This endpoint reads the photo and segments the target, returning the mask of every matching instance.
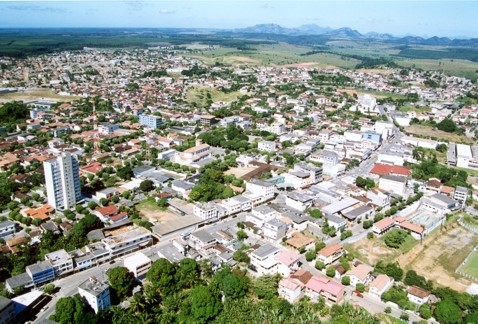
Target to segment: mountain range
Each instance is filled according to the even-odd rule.
[[[418,36],[411,36],[399,37],[384,33],[371,32],[362,34],[356,30],[346,27],[335,29],[327,27],[323,27],[313,24],[309,24],[294,28],[288,28],[275,24],[258,24],[256,25],[240,29],[235,29],[231,32],[235,34],[244,34],[248,35],[259,34],[282,35],[287,36],[321,36],[326,38],[335,39],[362,40],[368,40],[383,41],[401,44],[441,45],[446,46],[478,46],[478,39],[453,39],[446,37],[436,37],[425,38]]]

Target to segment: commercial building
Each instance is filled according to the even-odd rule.
[[[45,255],[45,260],[49,262],[53,267],[55,276],[60,276],[72,272],[74,269],[73,259],[64,249],[49,253]]]
[[[8,298],[1,296],[0,297],[0,324],[4,324],[13,323],[13,320],[15,316],[14,303]]]
[[[15,223],[9,220],[5,220],[7,221],[0,222],[0,237],[8,236],[9,235],[14,233],[15,231]]]
[[[99,281],[95,277],[91,277],[85,281],[78,286],[78,292],[81,297],[91,306],[95,313],[108,308],[111,306],[110,294],[110,290],[108,285]]]
[[[139,118],[139,122],[140,124],[149,128],[154,129],[158,128],[163,124],[163,120],[161,117],[152,115],[140,115]]]
[[[32,281],[34,285],[38,285],[52,280],[55,278],[55,272],[53,267],[49,261],[42,261],[26,267],[26,273],[28,274]]]
[[[43,165],[44,169],[48,203],[56,209],[61,210],[73,208],[81,198],[80,182],[79,177],[79,169],[78,162],[74,156],[67,152],[63,152],[58,157],[44,161]]]
[[[120,228],[115,230],[109,231],[105,231],[106,238],[101,240],[105,247],[111,254],[115,255],[119,255],[128,253],[140,248],[142,246],[146,246],[152,242],[151,232],[146,229],[142,227],[132,225]]]
[[[133,255],[129,256],[124,259],[124,266],[137,278],[141,278],[145,276],[148,271],[151,267],[152,262],[150,258],[149,258],[144,254],[140,252],[138,252]]]

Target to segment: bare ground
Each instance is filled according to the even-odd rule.
[[[458,291],[464,291],[472,281],[466,279],[455,273],[455,271],[462,262],[478,243],[478,236],[455,223],[447,225],[443,232],[438,231],[425,238],[423,245],[417,245],[408,253],[399,257],[398,261],[402,268],[407,269],[411,269],[442,286],[447,286]]]

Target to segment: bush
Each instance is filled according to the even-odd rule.
[[[374,233],[373,232],[369,232],[368,234],[367,232],[367,239],[373,239],[374,237]]]
[[[390,314],[392,311],[391,307],[389,306],[387,306],[384,311],[386,314]]]
[[[350,285],[350,277],[347,276],[343,276],[341,280],[341,283],[346,286]]]
[[[310,211],[310,216],[314,218],[322,218],[322,212],[318,209],[314,209]]]
[[[399,229],[391,229],[384,237],[384,241],[387,246],[391,248],[398,249],[405,241],[409,234],[407,231]]]
[[[356,286],[356,290],[357,290],[362,293],[364,292],[366,287],[365,286],[364,284],[360,283],[359,282]]]
[[[315,266],[315,268],[319,270],[323,270],[325,268],[325,264],[321,261],[316,261]]]
[[[334,277],[336,273],[335,269],[331,266],[329,266],[326,270],[326,275],[329,277]]]
[[[403,321],[408,321],[409,317],[408,313],[404,312],[402,312],[401,316],[400,314],[400,319],[405,320]]]
[[[424,304],[420,306],[419,311],[420,317],[424,318],[425,319],[430,319],[432,317],[432,313],[430,308],[428,304]]]
[[[305,253],[305,257],[306,261],[310,262],[311,261],[315,259],[316,255],[316,253],[314,249],[313,249],[311,250],[310,250]]]

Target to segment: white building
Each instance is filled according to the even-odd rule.
[[[4,220],[6,221],[0,222],[0,237],[3,237],[14,233],[15,231],[15,223],[9,220]]]
[[[73,258],[63,249],[56,251],[52,252],[45,255],[45,260],[49,261],[53,268],[56,276],[60,276],[68,273],[74,270]]]
[[[218,210],[216,205],[212,203],[196,203],[198,204],[194,205],[193,211],[194,215],[199,217],[205,220],[214,220],[218,218]]]
[[[258,205],[264,202],[274,198],[275,194],[275,188],[274,184],[264,181],[256,179],[252,179],[246,183],[246,190],[243,194],[243,196],[250,200],[253,207]]]
[[[178,154],[174,157],[177,163],[190,166],[204,159],[211,157],[212,153],[208,144],[201,144],[188,149],[183,152]]]
[[[379,183],[379,189],[401,196],[405,194],[407,179],[406,177],[402,176],[389,175],[385,175],[380,178]]]
[[[268,151],[272,152],[276,150],[276,143],[271,141],[261,141],[259,142],[258,143],[258,150],[263,151]]]
[[[81,198],[81,194],[79,176],[79,170],[78,161],[70,153],[66,152],[60,154],[58,157],[44,161],[43,165],[45,174],[45,179],[48,199],[48,203],[56,209],[60,210],[73,208]]]
[[[102,310],[108,309],[111,306],[109,286],[99,281],[95,277],[91,277],[82,283],[78,287],[78,292],[81,297],[91,306],[93,310],[97,313]]]
[[[124,254],[145,246],[152,242],[151,232],[146,229],[145,228],[133,225],[109,231],[105,231],[106,238],[101,240],[109,252],[114,255]]]
[[[140,252],[138,252],[133,255],[129,256],[124,259],[124,267],[126,267],[136,278],[140,278],[146,275],[146,274],[151,267],[152,262],[150,258],[149,258],[144,254]]]
[[[376,297],[380,298],[383,293],[385,292],[393,285],[394,281],[393,279],[384,274],[380,274],[370,283],[369,290],[370,294],[371,294]]]

